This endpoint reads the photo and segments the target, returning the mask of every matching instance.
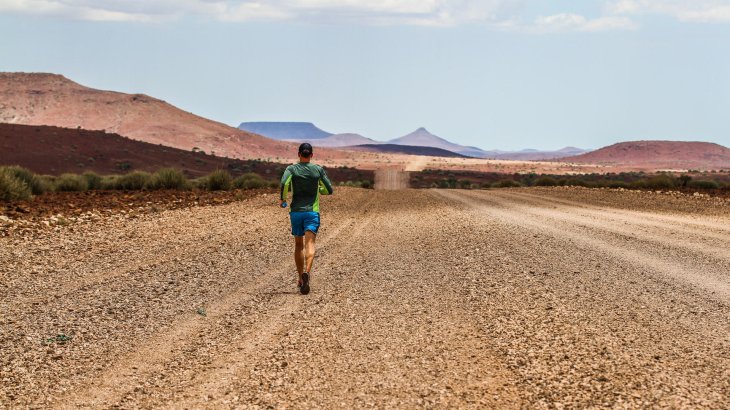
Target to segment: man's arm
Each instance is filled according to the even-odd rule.
[[[328,177],[324,169],[322,167],[321,169],[321,173],[319,187],[319,193],[322,195],[329,195],[333,194],[333,188],[331,182]]]
[[[287,167],[284,172],[281,179],[280,186],[280,203],[286,201],[289,191],[291,187],[292,174],[289,167]]]

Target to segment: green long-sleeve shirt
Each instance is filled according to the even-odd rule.
[[[319,212],[319,201],[320,195],[329,195],[333,193],[333,188],[331,183],[324,170],[321,166],[307,162],[301,162],[287,167],[281,179],[280,190],[280,198],[285,201],[290,189],[292,192],[292,200],[290,206],[290,212]]]

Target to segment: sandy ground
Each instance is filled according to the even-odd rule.
[[[507,408],[616,407],[727,408],[730,398],[730,221],[727,204],[715,204],[699,198],[673,198],[629,192],[563,189],[375,191],[343,189],[323,201],[323,223],[310,296],[296,294],[287,213],[277,207],[271,194],[223,205],[177,209],[133,217],[110,217],[20,236],[0,238],[0,408],[33,407],[287,408],[420,407]]]

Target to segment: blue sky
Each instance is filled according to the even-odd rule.
[[[144,93],[161,98],[185,110],[232,125],[245,121],[311,121],[331,132],[356,132],[375,139],[393,139],[422,126],[452,141],[487,149],[558,148],[568,145],[595,148],[623,140],[646,139],[699,140],[730,144],[730,0],[327,0],[124,0],[0,0],[0,71],[55,72],[93,88]]]

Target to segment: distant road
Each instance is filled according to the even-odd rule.
[[[231,204],[151,213],[137,218],[107,218],[92,224],[66,226],[58,232],[43,229],[33,236],[0,238],[0,329],[6,341],[0,351],[0,407],[108,407],[183,408],[276,407],[298,408],[427,407],[474,408],[621,407],[724,408],[730,399],[730,217],[728,206],[697,198],[678,198],[633,192],[560,189],[378,191],[341,188],[335,196],[322,198],[323,222],[310,296],[296,293],[287,213],[278,208],[273,194]],[[57,335],[71,336],[65,343]]]
[[[374,188],[377,190],[401,190],[409,187],[409,173],[397,168],[383,168],[375,170],[375,175]]]

